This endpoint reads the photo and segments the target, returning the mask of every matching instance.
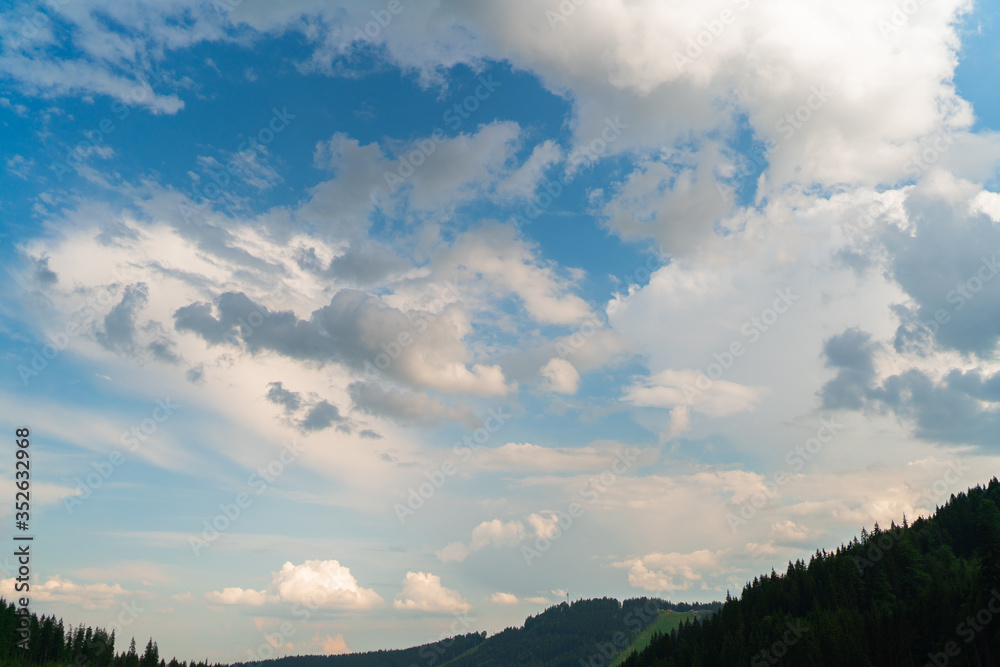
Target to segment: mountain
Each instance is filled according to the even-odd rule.
[[[290,657],[237,665],[233,667],[398,667],[497,667],[509,665],[526,666],[577,667],[581,664],[610,665],[612,659],[630,647],[644,629],[664,614],[710,613],[722,603],[698,604],[674,604],[659,599],[637,598],[622,602],[608,597],[556,605],[535,616],[528,617],[521,628],[510,627],[488,638],[483,635],[472,634],[405,650],[372,652],[339,656],[312,656]]]
[[[654,638],[647,649],[623,662],[624,667],[773,665],[817,667],[851,665],[908,666],[965,666],[988,667],[1000,664],[1000,482],[994,476],[986,488],[979,486],[953,496],[931,519],[920,519],[884,530],[877,526],[832,553],[817,551],[808,562],[789,563],[786,573],[757,577],[744,588],[738,600],[729,598],[717,614]]]

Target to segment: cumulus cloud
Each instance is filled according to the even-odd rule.
[[[268,602],[268,597],[265,592],[248,589],[243,589],[236,587],[225,588],[221,591],[215,591],[205,594],[205,598],[211,602],[226,605],[261,606]]]
[[[472,296],[476,296],[475,285],[488,285],[493,293],[500,292],[516,297],[533,320],[541,324],[571,325],[580,323],[592,316],[589,306],[582,298],[573,293],[573,281],[569,276],[561,275],[554,263],[538,261],[534,245],[519,237],[514,229],[507,225],[489,224],[464,233],[449,247],[442,248],[435,257],[435,262],[442,266],[464,267],[461,273],[469,287],[464,290]]]
[[[488,547],[497,548],[516,547],[525,537],[524,525],[519,521],[502,522],[499,518],[482,522],[473,529],[470,542],[467,546],[459,542],[451,543],[436,553],[441,562],[461,561],[473,553]]]
[[[561,530],[558,524],[559,518],[559,513],[552,511],[547,511],[540,513],[532,513],[527,519],[529,524],[532,528],[536,537],[544,539],[549,539],[555,536]]]
[[[384,346],[396,346],[398,358],[383,369],[386,374],[414,386],[453,392],[492,395],[508,393],[509,389],[499,366],[478,364],[466,365],[467,352],[461,340],[465,333],[464,317],[453,305],[441,317],[422,312],[409,315],[422,318],[423,327],[414,327],[408,314],[386,305],[374,296],[352,289],[337,291],[330,304],[314,311],[308,320],[298,318],[290,311],[273,312],[254,302],[242,292],[226,292],[216,299],[214,304],[199,302],[178,309],[174,314],[176,329],[194,333],[210,345],[220,345],[228,341],[240,342],[252,353],[271,351],[293,359],[323,363],[340,363],[361,372],[382,358]],[[262,318],[259,326],[251,330],[240,323],[256,312]],[[402,334],[413,343],[404,349],[398,341]]]
[[[575,394],[578,388],[580,379],[579,374],[570,361],[560,358],[553,358],[542,368],[540,372],[545,381],[544,386],[548,391],[564,394]]]
[[[361,587],[348,568],[342,565],[336,560],[310,560],[298,565],[286,561],[280,571],[274,574],[272,586],[282,601],[294,603],[310,604],[329,609],[362,610],[370,609],[383,605],[383,600],[374,590]]]
[[[497,592],[490,596],[490,602],[498,605],[502,605],[506,606],[520,604],[517,596],[509,593]]]
[[[813,543],[815,539],[822,531],[807,527],[788,519],[772,523],[770,535],[774,542],[781,545],[796,544],[807,545]]]
[[[97,339],[109,350],[129,351],[133,348],[136,329],[136,315],[148,304],[148,287],[143,283],[126,286],[120,302],[105,316],[103,331],[98,332]]]
[[[293,392],[285,388],[281,382],[272,382],[268,384],[268,391],[266,395],[267,400],[282,407],[285,412],[294,412],[298,410],[301,404],[301,396],[298,392]]]
[[[432,426],[442,421],[458,422],[471,427],[479,424],[469,407],[461,403],[451,406],[445,404],[440,396],[431,397],[427,393],[405,391],[375,383],[357,382],[349,386],[351,398],[355,408],[369,414],[390,419],[399,423]]]
[[[310,560],[298,565],[288,562],[284,563],[280,571],[272,573],[272,584],[264,591],[233,587],[207,593],[206,599],[219,604],[249,606],[258,606],[280,602],[309,605],[315,608],[362,611],[379,607],[385,602],[374,590],[360,586],[348,567],[342,566],[337,560]]]
[[[696,585],[702,588],[706,588],[702,576],[707,573],[714,573],[720,569],[720,557],[722,552],[714,552],[704,549],[685,554],[677,553],[652,553],[640,558],[612,563],[612,567],[628,569],[628,579],[631,586],[650,591],[686,590]]]
[[[347,251],[332,260],[327,271],[332,276],[360,286],[366,286],[380,281],[391,274],[401,272],[409,268],[410,264],[398,256],[395,252],[381,244],[370,242],[350,246]]]
[[[311,406],[305,416],[300,423],[301,428],[307,432],[320,431],[330,427],[334,424],[343,421],[338,408],[326,400],[321,400]]]
[[[944,179],[910,191],[903,204],[907,223],[905,228],[886,225],[879,238],[889,252],[889,269],[893,277],[913,300],[912,307],[898,310],[901,322],[893,344],[898,352],[914,350],[928,352],[925,342],[932,341],[936,347],[988,359],[994,354],[1000,337],[1000,316],[991,305],[1000,300],[1000,226],[975,203],[989,200],[975,197],[988,193],[970,184]]]
[[[695,370],[679,370],[667,369],[633,385],[627,389],[622,399],[639,407],[675,408],[680,406],[713,417],[721,417],[740,412],[751,410],[759,404],[765,389],[761,387],[751,387],[724,380],[712,380]]]
[[[31,583],[31,596],[33,600],[49,603],[56,606],[73,605],[90,610],[108,609],[117,605],[124,596],[136,596],[138,592],[125,589],[118,584],[97,583],[89,584],[79,584],[55,574],[46,580]],[[18,581],[12,577],[0,581],[0,591],[6,599],[15,600],[24,594],[14,589]]]
[[[466,602],[457,591],[443,587],[439,576],[428,573],[420,572],[407,572],[403,581],[403,589],[396,597],[393,605],[395,609],[442,613],[466,613],[472,609],[471,605]]]
[[[342,634],[337,634],[335,637],[328,634],[321,638],[317,632],[313,639],[313,643],[319,646],[325,655],[340,655],[347,654],[351,652],[348,648],[345,640]]]

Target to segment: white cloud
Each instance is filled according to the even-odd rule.
[[[205,594],[206,599],[219,604],[249,606],[260,606],[282,602],[307,605],[316,608],[362,611],[381,606],[385,602],[374,590],[361,587],[348,568],[342,565],[336,560],[310,560],[298,565],[286,561],[280,571],[272,573],[272,584],[264,591],[231,587]]]
[[[772,524],[771,529],[770,536],[774,542],[785,545],[790,544],[809,544],[814,542],[816,538],[825,531],[808,528],[789,519],[785,519]]]
[[[542,513],[533,513],[528,517],[528,521],[532,528],[537,538],[547,539],[551,538],[559,532],[560,528],[558,524],[559,514],[553,511],[546,511]]]
[[[740,412],[751,410],[758,405],[765,390],[763,387],[750,387],[726,380],[713,380],[693,369],[677,370],[667,369],[627,388],[622,399],[639,407],[675,408],[683,406],[711,417],[721,417]],[[682,424],[687,415],[679,415]]]
[[[358,610],[370,609],[382,605],[383,600],[374,590],[361,587],[349,569],[335,560],[309,560],[298,566],[286,561],[280,571],[275,573],[272,585],[283,602],[311,604],[324,608]]]
[[[460,562],[465,560],[470,553],[469,549],[461,542],[453,542],[448,544],[443,548],[434,553],[443,563],[454,562]]]
[[[451,247],[443,248],[433,259],[440,271],[447,267],[461,268],[462,284],[468,286],[463,294],[474,298],[473,307],[480,304],[493,310],[497,293],[515,296],[520,300],[528,316],[538,323],[568,325],[580,323],[592,315],[584,299],[572,293],[573,284],[571,279],[560,275],[554,263],[538,260],[538,247],[518,237],[512,226],[491,224],[463,233]]]
[[[667,439],[672,439],[678,437],[690,430],[691,426],[690,411],[690,407],[686,405],[681,405],[673,408],[670,412],[670,418],[669,429],[666,436]]]
[[[499,519],[482,522],[473,529],[470,542],[468,546],[460,542],[452,542],[436,553],[441,562],[462,561],[472,553],[476,552],[488,547],[497,548],[507,548],[517,546],[525,537],[524,525],[519,521],[504,522]]]
[[[580,376],[573,364],[563,358],[552,358],[541,370],[541,374],[545,381],[545,388],[550,392],[565,394],[575,394],[579,386]]]
[[[509,593],[497,592],[490,596],[490,601],[495,604],[508,606],[519,604],[517,596]]]
[[[475,460],[469,463],[482,470],[527,473],[586,471],[599,471],[607,469],[612,466],[623,451],[623,445],[617,442],[599,441],[586,446],[568,447],[550,447],[527,443],[509,443],[493,448],[481,448]],[[658,453],[655,449],[637,450],[640,465],[647,465],[656,460]]]
[[[32,600],[50,603],[55,606],[74,605],[90,610],[107,609],[117,604],[123,597],[140,595],[140,592],[127,590],[118,584],[97,583],[89,584],[79,584],[55,574],[45,581],[32,582],[30,591]],[[10,601],[21,597],[23,593],[16,590],[17,580],[13,577],[0,581],[0,593]]]
[[[685,554],[677,553],[651,553],[641,558],[612,563],[613,567],[629,569],[628,579],[631,586],[651,591],[687,590],[697,583],[704,587],[703,574],[709,572],[716,573],[720,568],[720,560],[721,552],[713,552],[704,549]]]
[[[481,523],[472,530],[471,548],[475,551],[488,547],[500,548],[517,546],[525,537],[524,526],[518,521],[504,522],[499,519],[495,519]]]
[[[395,609],[447,613],[465,613],[472,609],[471,605],[464,601],[457,591],[443,587],[439,576],[428,573],[418,572],[407,572],[403,582],[403,590],[397,595],[393,605]]]
[[[338,634],[334,637],[328,634],[321,638],[318,633],[313,638],[313,644],[320,647],[325,655],[341,655],[351,653],[342,634]]]
[[[263,591],[258,591],[250,589],[243,589],[236,587],[225,588],[221,591],[215,591],[205,594],[205,598],[211,602],[226,605],[261,606],[269,602],[267,594]]]

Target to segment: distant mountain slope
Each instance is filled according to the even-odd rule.
[[[807,565],[802,561],[790,564],[785,575],[768,574],[745,586],[740,599],[728,599],[721,610],[707,619],[656,637],[645,651],[626,660],[622,667],[703,667],[741,665],[832,666],[854,665],[903,666],[965,666],[988,667],[1000,665],[1000,482],[994,477],[986,488],[978,486],[951,498],[932,518],[884,530],[877,527],[833,553],[817,552]]]
[[[661,610],[689,611],[693,609],[714,610],[720,603],[694,605],[669,603],[662,600],[645,598],[631,599],[621,603],[614,599],[602,598],[557,605],[536,616],[527,618],[522,628],[509,628],[491,637],[470,654],[445,663],[446,667],[491,667],[524,666],[578,667],[582,661],[584,665],[609,665],[616,655],[631,645],[633,641],[658,615]]]
[[[282,667],[403,667],[440,665],[445,662],[476,648],[486,641],[485,633],[471,633],[464,635],[460,635],[437,642],[405,649],[393,650],[383,650],[361,653],[332,656],[311,655],[307,656],[294,656],[247,663],[236,663],[233,667],[241,666]]]
[[[394,651],[383,651],[336,656],[313,656],[291,657],[241,664],[237,667],[428,667],[578,667],[582,660],[584,665],[610,665],[613,658],[630,646],[635,639],[664,610],[688,612],[694,609],[709,612],[719,607],[721,603],[701,604],[673,604],[659,599],[639,598],[620,602],[614,599],[604,598],[557,604],[536,616],[528,617],[521,628],[510,627],[488,638],[483,634],[472,634],[418,647]]]

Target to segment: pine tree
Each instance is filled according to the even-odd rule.
[[[158,648],[155,642],[150,638],[145,649],[140,661],[140,667],[159,667],[159,659]]]

